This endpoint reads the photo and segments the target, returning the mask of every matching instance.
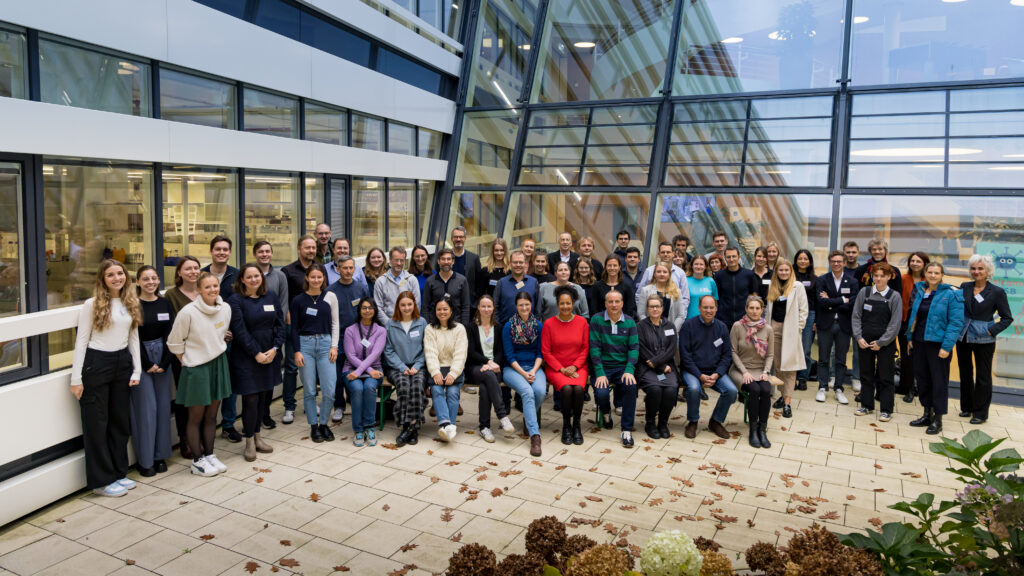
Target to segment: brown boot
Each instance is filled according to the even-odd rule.
[[[542,454],[542,440],[540,434],[535,434],[530,437],[531,445],[530,452],[531,456],[536,457],[540,457]]]
[[[731,437],[729,433],[724,426],[724,425],[712,419],[709,422],[708,429],[715,434],[720,438],[724,439],[728,439]]]
[[[691,439],[695,438],[698,430],[698,424],[695,420],[694,422],[688,422],[685,428],[684,433],[685,437]]]
[[[272,446],[263,441],[260,434],[256,433],[254,437],[255,450],[260,453],[271,453],[274,451]]]
[[[244,458],[247,462],[251,462],[256,461],[257,455],[254,438],[252,437],[244,437],[245,445],[243,454]]]

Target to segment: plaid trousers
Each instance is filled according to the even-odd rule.
[[[411,424],[418,428],[424,422],[424,412],[426,397],[424,392],[426,372],[422,369],[414,375],[410,376],[393,369],[388,371],[388,380],[395,386],[398,396],[394,410],[396,423],[399,427],[403,427],[407,424]]]

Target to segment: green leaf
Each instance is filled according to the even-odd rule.
[[[976,451],[982,446],[993,443],[993,439],[983,431],[975,428],[963,436],[962,442],[965,447],[972,452]],[[1004,439],[996,440],[995,444],[1001,443]]]
[[[864,549],[871,549],[873,541],[871,538],[860,533],[851,533],[844,535],[839,535],[839,539],[841,543],[847,546]],[[878,533],[869,529],[867,534],[876,534]]]
[[[562,576],[562,573],[556,568],[550,565],[545,565],[544,567],[543,576]]]

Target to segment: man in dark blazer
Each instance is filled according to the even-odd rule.
[[[568,232],[562,232],[558,237],[559,250],[551,252],[547,256],[549,273],[553,274],[557,264],[562,261],[568,262],[570,269],[570,277],[575,273],[576,267],[579,260],[579,254],[572,251],[572,235]]]
[[[466,229],[462,226],[456,226],[451,232],[451,242],[453,246],[454,263],[452,267],[453,271],[465,277],[470,291],[471,303],[475,306],[477,297],[476,290],[478,280],[482,276],[480,259],[477,254],[465,249],[467,234]],[[435,258],[435,270],[439,268],[436,257]]]
[[[859,283],[845,267],[845,257],[842,251],[837,250],[830,253],[829,258],[830,272],[817,278],[815,291],[819,294],[815,321],[819,343],[819,389],[816,396],[817,402],[824,402],[830,382],[829,371],[833,347],[835,347],[835,365],[832,380],[837,401],[841,404],[849,404],[843,392],[843,384],[846,372],[846,359],[852,340],[852,304],[859,290]]]

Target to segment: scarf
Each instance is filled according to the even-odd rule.
[[[523,321],[519,314],[515,314],[512,319],[510,328],[512,339],[515,344],[523,346],[533,344],[537,337],[539,323],[535,317],[531,314],[528,320]]]
[[[746,340],[755,346],[756,351],[762,358],[766,356],[768,349],[768,343],[766,339],[759,338],[755,335],[767,325],[764,315],[756,322],[751,321],[748,315],[744,315],[739,322],[746,328]]]

